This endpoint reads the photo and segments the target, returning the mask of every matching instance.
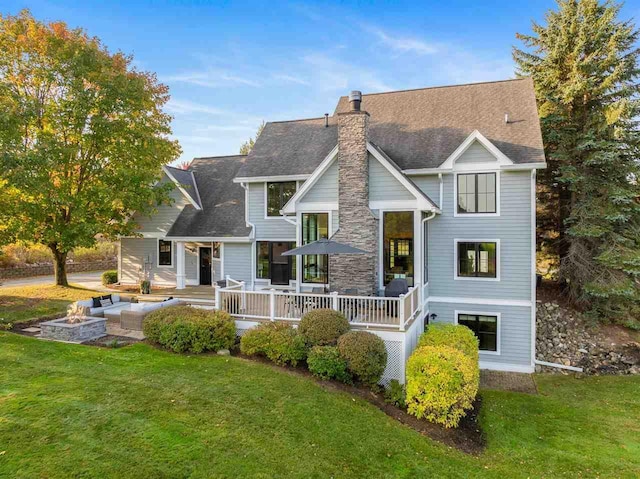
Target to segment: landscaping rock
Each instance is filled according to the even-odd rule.
[[[569,366],[582,367],[585,374],[640,374],[640,345],[636,342],[629,342],[622,344],[613,343],[605,337],[599,329],[591,324],[578,312],[561,306],[554,302],[537,302],[537,330],[536,355],[537,359]],[[535,371],[540,371],[566,374],[568,371],[537,365]]]

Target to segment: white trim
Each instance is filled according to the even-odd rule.
[[[156,245],[156,267],[158,268],[169,269],[174,267],[174,254],[176,254],[175,248],[175,244],[174,240],[165,238],[157,238]],[[160,241],[169,242],[171,243],[171,265],[160,265],[159,261],[160,253]]]
[[[194,200],[192,196],[188,194],[186,190],[181,185],[170,172],[166,166],[161,167],[165,173],[172,181],[178,189],[192,205],[196,210],[202,210],[201,206]],[[194,187],[199,199],[199,192],[197,192],[197,186],[194,179]],[[193,173],[192,174],[193,177]]]
[[[475,218],[484,217],[500,217],[501,195],[501,176],[500,171],[490,170],[483,170],[481,171],[466,171],[456,172],[453,176],[453,209],[454,217],[458,217],[462,218],[469,217]],[[484,173],[495,173],[496,176],[495,181],[496,195],[495,199],[496,205],[496,213],[458,213],[458,175],[480,174]]]
[[[245,177],[237,177],[233,179],[233,183],[251,183],[274,182],[301,181],[304,181],[312,175],[306,174],[300,174],[298,175],[281,175],[267,176]]]
[[[303,185],[281,210],[281,214],[292,214],[296,212],[296,205],[304,196],[316,183],[319,179],[328,169],[336,159],[338,154],[338,145],[336,145],[323,160],[318,167],[314,170],[313,174],[309,176]]]
[[[550,362],[539,360],[535,360],[533,364],[550,367],[567,370],[577,372],[583,372],[583,368],[573,366],[569,366],[557,363]]]
[[[531,237],[531,304],[536,306],[536,291],[537,285],[536,266],[537,262],[536,253],[536,170],[532,170],[531,174],[530,209],[530,215],[531,221],[530,225],[531,231],[530,233]],[[536,308],[535,306],[531,308],[531,360],[533,365],[536,360],[536,337],[537,333],[536,328]]]
[[[285,183],[292,182],[295,180],[289,180],[285,181],[273,181],[264,183],[264,220],[282,220],[285,215],[283,213],[283,209],[280,210],[279,215],[273,216],[268,216],[268,183]],[[295,197],[298,191],[298,187],[299,185],[298,181],[295,181],[296,187],[296,193],[292,197],[287,204]]]
[[[414,286],[419,284],[416,278],[416,226],[422,223],[418,220],[416,220],[416,214],[420,215],[420,210],[386,208],[384,209],[379,209],[379,216],[378,259],[379,270],[378,277],[379,290],[384,290],[384,223],[384,213],[389,212],[407,212],[412,213],[413,217],[412,223],[413,225],[413,255],[414,275],[413,282]],[[417,231],[420,236],[422,231]],[[418,240],[418,249],[420,246]],[[424,266],[418,265],[422,268]]]
[[[297,204],[296,208],[296,212],[315,212],[319,210],[326,211],[338,210],[338,202],[333,202],[319,203],[321,202],[313,203],[308,203],[302,202]]]
[[[408,169],[402,170],[403,173],[409,176],[427,175],[444,174],[448,174],[453,172],[453,168],[442,168],[437,167],[433,168],[424,168]],[[537,162],[535,163],[524,163],[508,165],[503,165],[499,166],[499,170],[504,171],[519,171],[537,169],[547,169],[547,164],[543,162]]]
[[[220,243],[220,271],[221,280],[225,278],[224,265],[224,243]]]
[[[251,237],[176,237],[167,237],[162,233],[141,233],[140,236],[121,237],[124,238],[130,238],[134,239],[138,238],[145,239],[165,239],[174,241],[197,242],[217,242],[240,243],[247,243],[251,241]]]
[[[190,172],[193,184],[194,184],[195,189],[199,205],[202,205],[201,197],[199,193],[199,189],[198,189],[196,180],[194,175],[193,170],[187,170]]]
[[[419,210],[418,202],[415,200],[383,200],[379,201],[369,201],[369,208],[372,210],[388,210],[386,211],[399,210],[405,211],[412,210]]]
[[[478,239],[454,238],[454,269],[453,273],[455,281],[490,281],[495,282],[500,281],[501,269],[501,263],[500,259],[501,251],[500,239]],[[464,277],[458,276],[458,242],[481,243],[496,243],[496,278],[486,277]]]
[[[245,218],[245,223],[247,227],[252,228],[250,233],[249,238],[255,237],[256,233],[256,229],[255,224],[249,221],[249,186],[244,183],[240,183],[240,186],[243,188],[245,197],[245,205],[244,210]]]
[[[474,130],[439,167],[441,169],[454,169],[456,161],[460,158],[475,141],[477,141],[483,146],[496,158],[498,165],[513,165],[513,161],[510,159],[477,130]]]
[[[490,370],[511,372],[528,373],[533,373],[535,369],[533,365],[522,365],[506,363],[500,363],[480,360],[479,365],[480,369]]]
[[[483,312],[464,310],[454,310],[454,324],[458,325],[458,316],[461,314],[481,316],[491,316],[496,317],[496,327],[497,331],[496,340],[496,351],[480,350],[479,349],[479,353],[485,355],[492,355],[497,356],[501,355],[501,313],[495,312]]]
[[[417,204],[417,208],[426,211],[435,211],[439,214],[441,212],[439,207],[426,197],[423,192],[400,171],[389,162],[371,143],[367,142],[367,151],[384,167],[416,198]]]
[[[296,244],[299,247],[298,242],[302,242],[303,233],[302,231],[303,227],[302,214],[328,214],[328,239],[332,237],[335,232],[333,230],[333,210],[319,210],[317,211],[309,211],[299,212],[299,221],[297,230],[299,230],[299,241],[297,235]],[[327,283],[305,283],[302,281],[303,275],[303,271],[302,273],[303,265],[301,261],[296,264],[296,282],[299,282],[300,287],[329,287],[330,283],[329,273],[327,279]],[[304,255],[296,255],[296,261],[303,256]],[[300,278],[298,278],[298,271],[300,271]]]
[[[520,300],[498,299],[485,298],[463,297],[454,297],[432,296],[427,297],[427,302],[442,303],[452,303],[480,305],[510,306],[521,307],[531,307],[533,303],[528,300]]]

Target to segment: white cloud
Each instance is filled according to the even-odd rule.
[[[208,70],[201,72],[188,72],[164,77],[162,80],[168,82],[185,83],[210,88],[216,88],[243,85],[255,87],[261,87],[260,83],[250,79],[229,72],[213,70]]]
[[[228,114],[228,111],[198,103],[196,103],[186,100],[180,100],[172,98],[168,102],[166,106],[167,111],[174,114],[191,114],[195,113],[224,116]]]
[[[405,53],[412,53],[420,55],[428,55],[437,53],[439,49],[436,45],[416,38],[404,36],[394,36],[377,27],[363,25],[362,28],[366,31],[371,33],[377,37],[383,44],[394,50]]]
[[[273,77],[274,79],[283,81],[285,82],[298,84],[303,85],[310,85],[310,82],[299,77],[293,75],[285,74],[274,74]]]
[[[317,87],[323,90],[340,91],[344,94],[348,88],[358,88],[370,92],[376,92],[392,90],[394,89],[383,81],[377,71],[349,62],[344,62],[321,53],[313,53],[302,57],[303,63],[313,71],[314,82]]]

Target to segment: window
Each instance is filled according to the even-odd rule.
[[[457,277],[497,278],[497,242],[467,242],[461,241],[457,243]]]
[[[457,317],[458,324],[465,326],[472,330],[478,339],[480,351],[498,352],[498,317],[493,315],[471,314],[466,314],[460,313]]]
[[[496,213],[496,173],[480,173],[476,174],[457,174],[457,213],[461,214],[470,213]]]
[[[281,216],[280,211],[289,200],[296,192],[296,181],[288,182],[267,183],[267,216],[272,217]]]
[[[295,278],[295,270],[296,266],[295,257],[281,255],[286,251],[295,248],[295,242],[280,242],[258,241],[256,245],[256,278],[270,280],[271,284],[288,285],[290,280]]]
[[[220,259],[220,253],[221,243],[219,242],[215,242],[213,243],[212,254],[213,258]]]
[[[260,279],[270,279],[270,270],[269,266],[270,262],[269,257],[269,242],[257,242],[257,260],[256,264],[257,266],[256,277]]]
[[[329,232],[329,217],[328,213],[302,213],[302,244],[304,245],[320,239],[324,239],[328,238]],[[302,264],[303,268],[302,273],[302,282],[307,283],[313,283],[328,284],[328,255],[302,255]]]
[[[172,266],[172,241],[160,240],[158,242],[158,266]]]
[[[414,275],[413,252],[413,243],[414,233],[413,231],[414,213],[410,211],[405,211],[401,212],[384,212],[383,220],[384,250],[384,283],[385,285],[395,278],[401,278],[406,279],[409,286],[413,286]]]

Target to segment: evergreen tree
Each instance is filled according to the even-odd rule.
[[[630,320],[640,308],[640,211],[638,114],[638,50],[636,43],[639,33],[632,22],[619,20],[620,5],[611,1],[585,0],[558,0],[558,11],[548,11],[545,25],[533,24],[533,35],[516,35],[525,44],[525,49],[513,48],[519,76],[532,76],[535,84],[548,168],[540,176],[541,226],[556,226],[546,239],[560,259],[559,276],[573,299],[583,304],[602,317]]]
[[[248,155],[261,133],[265,125],[264,120],[259,126],[256,133],[255,138],[250,138],[241,145],[239,152],[242,155]]]

